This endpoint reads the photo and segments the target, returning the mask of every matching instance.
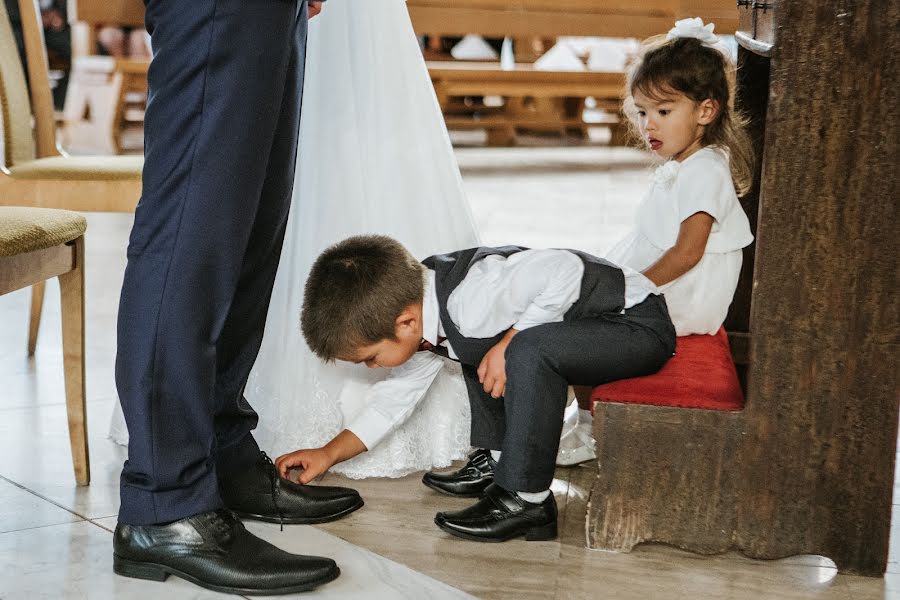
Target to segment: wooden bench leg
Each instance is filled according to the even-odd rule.
[[[84,238],[80,237],[72,243],[75,269],[59,276],[61,294],[64,368],[69,434],[75,475],[78,485],[89,485],[90,475],[85,396],[85,344],[84,267]]]
[[[45,288],[45,282],[41,282],[32,286],[32,295],[30,313],[29,333],[28,342],[28,355],[33,356],[36,350],[36,346],[42,315],[42,310]]]
[[[648,542],[666,543],[695,553],[712,554],[726,551],[737,545],[734,540],[737,515],[737,487],[740,474],[737,452],[742,430],[744,413],[603,402],[595,405],[594,426],[599,470],[591,491],[587,527],[590,548],[628,552],[637,544]]]

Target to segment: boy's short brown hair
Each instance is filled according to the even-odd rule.
[[[423,301],[424,292],[424,268],[403,245],[390,237],[378,235],[362,235],[348,238],[326,249],[315,261],[305,286],[305,294],[301,317],[301,328],[308,345],[317,356],[329,362],[362,346],[373,344],[385,339],[396,340],[396,319],[408,305]]]

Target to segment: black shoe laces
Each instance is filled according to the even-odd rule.
[[[284,523],[283,518],[283,514],[278,503],[278,498],[280,490],[278,483],[279,477],[277,468],[271,458],[262,450],[260,453],[262,461],[265,463],[270,482],[272,500],[279,517],[280,530],[283,532],[283,527]]]
[[[233,530],[233,524],[226,521],[222,514],[222,510],[209,513],[205,518],[207,524],[217,541],[221,544],[225,544],[232,538]]]

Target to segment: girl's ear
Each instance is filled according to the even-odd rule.
[[[719,114],[720,107],[718,101],[711,99],[706,99],[698,104],[698,124],[705,126],[715,121]]]

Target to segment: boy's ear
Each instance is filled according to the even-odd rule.
[[[395,328],[398,335],[406,330],[411,329],[415,330],[419,317],[411,307],[406,307],[397,318],[395,322]]]
[[[706,99],[699,103],[699,109],[698,124],[706,126],[715,121],[718,116],[720,109],[719,102],[712,99]]]

